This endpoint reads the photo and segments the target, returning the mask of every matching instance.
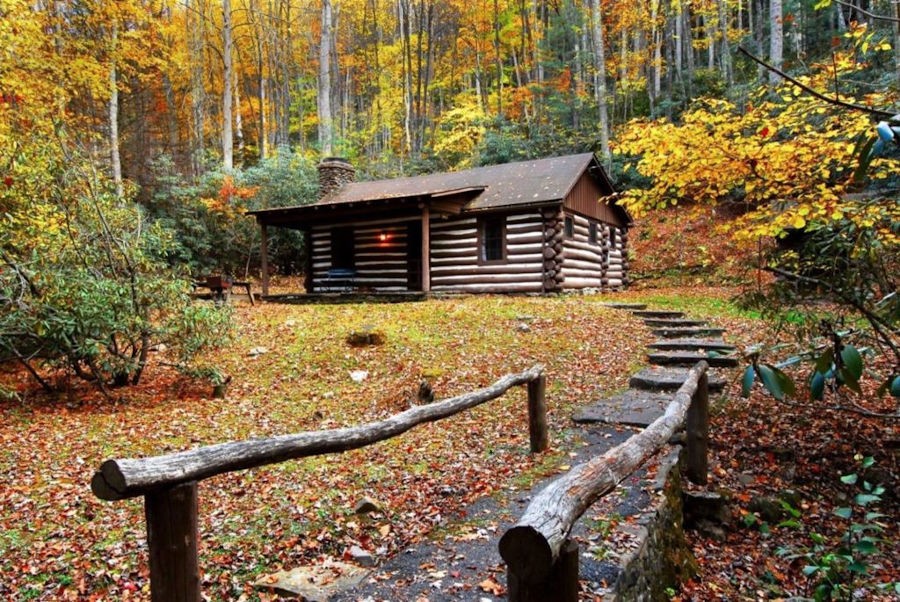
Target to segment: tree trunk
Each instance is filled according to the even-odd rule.
[[[227,171],[233,170],[233,49],[232,15],[231,0],[223,0],[223,67],[222,126],[222,145],[223,167]]]
[[[112,29],[109,79],[110,91],[108,111],[109,115],[109,136],[111,167],[116,196],[120,202],[123,198],[124,194],[120,150],[118,108],[119,100],[117,74],[117,59],[118,25],[114,24]]]
[[[333,155],[333,128],[331,86],[331,59],[330,51],[332,36],[332,11],[331,0],[323,0],[321,15],[321,35],[319,49],[319,70],[317,102],[319,125],[318,123],[319,140],[322,156],[327,157]]]
[[[608,163],[610,159],[609,136],[609,119],[607,99],[605,44],[603,29],[600,0],[591,0],[591,25],[594,61],[594,88],[595,98],[598,108],[598,117],[600,133],[601,155],[604,162]]]
[[[781,69],[783,64],[783,23],[782,0],[771,0],[770,5],[770,22],[771,26],[770,33],[769,63],[776,68]],[[768,76],[768,80],[771,85],[775,85],[779,83],[781,79],[778,74],[770,70]]]

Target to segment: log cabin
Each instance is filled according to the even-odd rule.
[[[595,155],[587,153],[474,168],[462,171],[364,182],[355,181],[355,169],[345,160],[331,157],[319,163],[320,199],[313,204],[251,211],[262,231],[263,295],[268,293],[267,239],[270,227],[294,228],[303,231],[306,245],[306,292],[361,292],[552,293],[585,289],[614,290],[626,286],[628,274],[627,245],[631,218],[623,206],[601,200],[615,191]]]

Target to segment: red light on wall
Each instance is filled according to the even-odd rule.
[[[388,234],[383,232],[379,234],[379,240],[382,242],[386,242],[388,239]]]

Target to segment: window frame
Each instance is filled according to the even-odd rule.
[[[588,227],[588,243],[594,245],[599,244],[599,238],[598,234],[599,228],[599,224],[595,221],[590,221]]]
[[[479,265],[508,263],[507,217],[505,215],[488,216],[480,217],[478,221],[477,236],[477,243],[478,263]],[[499,245],[497,249],[500,254],[500,258],[488,258],[488,228],[493,226],[499,227],[496,236],[499,240]]]
[[[564,237],[567,239],[575,239],[575,226],[574,217],[567,215],[564,218]]]

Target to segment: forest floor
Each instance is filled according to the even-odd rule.
[[[139,499],[109,504],[93,497],[87,485],[93,472],[104,459],[158,454],[212,443],[369,422],[407,408],[422,378],[430,380],[439,399],[487,385],[501,375],[541,363],[547,365],[552,451],[535,457],[528,454],[523,390],[435,425],[422,426],[394,440],[342,455],[308,459],[212,478],[200,486],[202,590],[212,600],[275,600],[250,586],[261,574],[348,557],[354,545],[370,552],[378,563],[452,530],[452,520],[481,500],[520,494],[542,479],[566,469],[583,443],[569,421],[572,409],[626,387],[628,377],[642,365],[644,346],[653,338],[640,320],[602,307],[605,301],[640,300],[657,307],[678,307],[728,328],[728,339],[741,346],[774,338],[774,332],[753,316],[737,310],[728,300],[733,291],[695,286],[563,299],[519,297],[476,297],[393,304],[235,306],[239,335],[215,357],[233,379],[225,400],[210,398],[210,385],[185,380],[156,361],[140,387],[118,390],[114,402],[81,385],[60,380],[61,393],[53,398],[39,392],[18,370],[0,374],[4,383],[18,391],[19,400],[0,403],[0,598],[20,600],[145,600],[149,598],[143,513]],[[886,528],[865,559],[867,575],[851,584],[862,599],[895,599],[870,585],[898,579],[898,423],[814,404],[776,402],[757,388],[748,400],[740,399],[737,369],[713,413],[710,488],[731,500],[727,524],[689,534],[700,572],[675,597],[682,600],[773,599],[809,594],[819,575],[804,576],[804,566],[834,550],[850,522],[834,514],[836,508],[850,505],[854,488],[839,477],[857,469],[859,455],[875,458],[865,477],[886,487],[871,523]],[[353,348],[344,343],[348,332],[366,326],[384,332],[387,341],[379,347]],[[863,379],[866,395],[852,401],[880,414],[896,411],[895,401],[875,398],[871,381]],[[474,600],[503,598],[502,571],[471,595]],[[377,501],[381,510],[363,518],[354,513],[354,505],[365,496]],[[764,501],[787,497],[792,509]]]

